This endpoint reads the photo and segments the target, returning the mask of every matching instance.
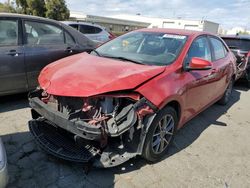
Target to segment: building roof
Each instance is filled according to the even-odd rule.
[[[153,17],[149,17],[138,15],[130,15],[124,14],[120,14],[118,15],[110,16],[110,17],[118,19],[129,20],[131,20],[141,22],[146,22],[150,23],[166,21],[168,22],[169,21],[175,21],[192,22],[198,22],[202,21],[211,23],[215,24],[219,24],[218,23],[206,20],[191,19],[187,19],[171,18],[165,18]]]
[[[133,20],[129,20],[116,18],[103,16],[91,15],[87,15],[80,12],[71,11],[70,14],[70,19],[82,21],[91,22],[99,22],[113,24],[131,25],[138,26],[146,27],[150,25],[150,23],[149,22],[145,22]]]

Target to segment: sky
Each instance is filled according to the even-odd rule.
[[[220,24],[227,29],[238,26],[243,27],[250,30],[250,0],[104,0],[100,1],[86,0],[66,0],[69,9],[73,11],[80,11],[86,14],[102,15],[102,16],[122,14],[130,14],[134,15],[139,13],[143,16],[158,17],[167,18],[180,17],[184,19],[204,19],[216,22]]]
[[[143,16],[155,17],[168,18],[175,18],[179,17],[183,19],[195,19],[199,20],[204,19],[216,22],[223,26],[222,27],[226,29],[230,29],[237,26],[245,28],[250,30],[250,0],[101,0],[97,1],[89,0],[66,0],[68,8],[72,11],[78,11],[87,14],[106,16],[113,15],[128,14],[135,15],[139,13]],[[0,0],[1,3],[7,0]]]

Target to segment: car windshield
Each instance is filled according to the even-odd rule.
[[[224,40],[231,49],[239,49],[249,51],[250,49],[250,40],[244,39],[230,39],[224,38]]]
[[[172,63],[178,56],[187,39],[187,36],[172,34],[152,32],[132,32],[127,34],[126,34],[115,39],[103,45],[96,49],[95,54],[105,57],[112,58],[129,61],[136,63],[144,64],[149,65],[167,65]]]

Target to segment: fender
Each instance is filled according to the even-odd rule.
[[[141,127],[142,125],[141,129],[140,142],[137,149],[137,155],[141,155],[143,150],[146,137],[150,126],[155,118],[157,114],[157,112],[153,114],[153,115],[145,117],[143,121],[142,123],[141,121]]]

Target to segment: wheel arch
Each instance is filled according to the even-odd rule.
[[[145,127],[144,131],[145,131],[143,135],[141,143],[139,144],[138,151],[139,154],[142,154],[143,148],[144,148],[145,140],[148,130],[155,118],[157,114],[157,112],[155,113],[151,116],[150,115],[147,119],[146,117],[146,121],[144,121],[144,129]],[[169,100],[165,105],[160,108],[159,107],[159,112],[160,111],[166,107],[168,106],[172,107],[175,110],[177,114],[177,118],[179,122],[177,123],[177,127],[179,127],[178,124],[179,124],[182,112],[181,103],[175,99],[171,99],[173,100]]]
[[[177,114],[178,120],[180,120],[181,114],[181,107],[180,103],[176,100],[171,100],[173,101],[169,101],[164,107],[164,108],[168,106],[172,107],[176,112]]]

